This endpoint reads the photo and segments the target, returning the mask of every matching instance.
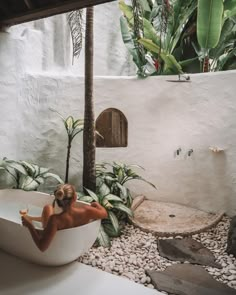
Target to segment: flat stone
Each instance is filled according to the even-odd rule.
[[[196,264],[205,265],[220,268],[222,268],[221,265],[215,262],[215,258],[213,254],[210,250],[206,248],[199,242],[193,239],[189,238],[182,239],[164,239],[166,240],[158,239],[158,248],[160,255],[171,260],[183,262],[188,261],[191,263]]]
[[[224,212],[212,213],[207,212],[186,206],[172,203],[168,203],[148,200],[142,196],[137,198],[137,200],[134,199],[134,203],[133,207],[134,211],[134,216],[131,221],[136,226],[142,229],[143,231],[150,232],[159,236],[178,236],[176,235],[186,236],[204,231],[216,225],[220,221],[224,214]]]
[[[236,295],[236,290],[231,288],[224,284],[217,281],[205,270],[201,266],[197,265],[185,264],[177,264],[169,267],[163,272],[159,271],[149,270],[148,269],[147,274],[151,277],[152,283],[156,289],[160,291],[164,291],[172,294],[181,295]]]
[[[236,256],[236,216],[234,216],[231,221],[230,224],[230,226],[228,234],[227,244],[227,248],[226,252],[229,254],[232,254],[235,258]]]

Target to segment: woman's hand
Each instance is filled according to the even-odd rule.
[[[22,225],[28,228],[32,226],[32,222],[30,218],[26,215],[24,215],[21,217],[22,223]]]

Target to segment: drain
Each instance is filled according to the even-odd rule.
[[[174,218],[176,216],[174,214],[170,214],[169,217]]]

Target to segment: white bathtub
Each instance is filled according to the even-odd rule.
[[[47,194],[36,192],[26,192],[22,190],[0,190],[0,248],[8,253],[37,264],[55,266],[66,264],[75,260],[84,253],[92,246],[96,239],[99,231],[100,224],[100,220],[94,221],[88,224],[71,229],[61,230],[57,232],[55,237],[49,247],[45,252],[41,252],[34,243],[28,229],[22,226],[21,222],[21,218],[18,211],[28,205],[29,209],[29,215],[36,216],[40,216],[44,205],[52,203],[53,197]],[[84,205],[78,202],[77,206],[82,206]]]

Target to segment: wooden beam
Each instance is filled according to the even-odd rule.
[[[11,13],[8,6],[7,6],[6,2],[4,2],[0,1],[0,11],[2,11],[4,15],[8,16],[8,15],[12,14]]]
[[[12,15],[5,18],[0,19],[0,25],[4,25],[9,26],[19,24],[25,22],[36,20],[41,18],[45,18],[51,16],[67,12],[84,8],[101,4],[108,2],[116,1],[114,0],[64,0],[56,4],[39,8],[38,9],[28,10],[23,13],[15,15]]]
[[[24,0],[24,2],[28,8],[29,9],[34,9],[35,7],[32,1],[30,0]]]

